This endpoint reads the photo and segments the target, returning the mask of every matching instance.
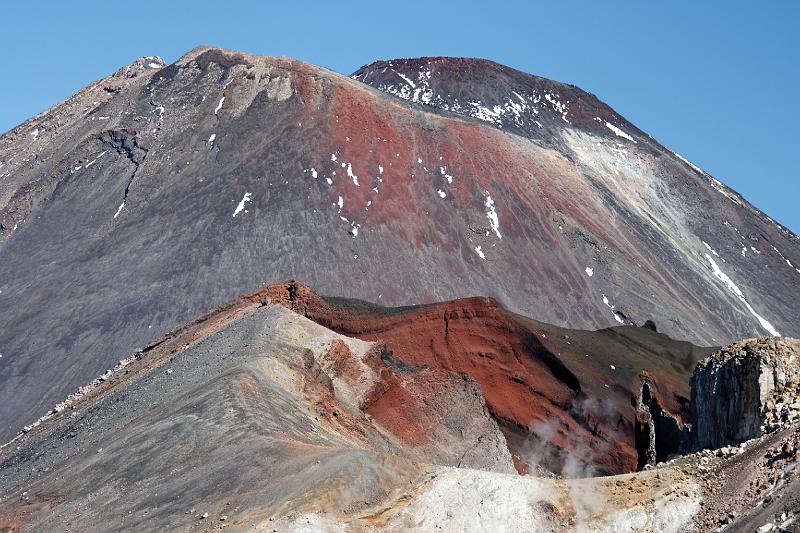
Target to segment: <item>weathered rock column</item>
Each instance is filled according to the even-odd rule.
[[[692,440],[694,449],[715,448],[744,441],[780,427],[785,423],[800,419],[800,399],[797,394],[800,383],[800,341],[793,339],[765,338],[740,341],[723,348],[698,364],[691,381]]]

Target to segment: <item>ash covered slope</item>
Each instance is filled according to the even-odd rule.
[[[668,335],[705,344],[764,333],[755,313],[784,335],[797,331],[799,274],[785,262],[800,263],[794,238],[776,234],[769,223],[751,224],[749,210],[731,212],[728,242],[706,231],[724,218],[709,222],[723,196],[694,175],[693,195],[652,173],[666,165],[651,153],[588,138],[583,130],[563,130],[576,153],[566,153],[476,121],[449,116],[393,98],[358,81],[289,59],[263,57],[200,47],[169,67],[144,60],[118,77],[92,85],[72,99],[3,136],[0,211],[0,437],[6,439],[51,408],[57,401],[128,353],[197,315],[273,279],[303,278],[322,293],[394,305],[438,301],[477,294],[493,296],[510,309],[549,323],[588,329],[653,318]],[[744,258],[722,244],[747,243]],[[685,164],[671,158],[675,175],[686,177]],[[760,240],[740,240],[737,231],[746,231]]]
[[[86,135],[92,135],[99,126],[112,118],[97,112],[116,95],[148,80],[152,74],[166,65],[158,56],[146,56],[124,67],[107,77],[92,83],[69,98],[0,136],[0,247],[19,227],[19,223],[25,220],[41,201],[46,200],[59,180],[58,168],[53,168],[53,158],[62,159],[76,148]],[[131,110],[122,112],[130,116]]]
[[[393,363],[382,345],[339,335],[286,308],[304,312],[308,302],[321,301],[312,293],[278,285],[239,299],[184,326],[129,359],[63,405],[61,410],[0,451],[0,529],[19,531],[80,529],[85,531],[181,529],[222,523],[228,529],[326,530],[371,531],[378,529],[427,531],[438,526],[448,531],[474,530],[494,525],[512,531],[535,529],[570,531],[585,525],[612,532],[622,523],[646,523],[659,530],[678,530],[688,523],[700,500],[699,485],[677,471],[654,476],[568,481],[515,476],[502,434],[487,411],[477,385],[463,375],[434,368],[419,369]],[[395,422],[408,414],[402,427]]]
[[[487,471],[511,473],[514,469],[502,435],[486,411],[479,388],[463,376],[436,370],[392,369],[381,360],[381,346],[336,334],[270,300],[270,290],[231,303],[191,323],[130,358],[62,405],[61,410],[0,451],[0,530],[38,530],[174,529],[190,526],[205,512],[215,522],[223,515],[231,515],[233,527],[247,528],[251,522],[267,524],[270,515],[302,512],[355,510],[382,500],[396,487],[406,487],[423,472],[419,463],[480,468]],[[416,435],[414,443],[383,429],[385,417],[366,415],[370,405],[388,395],[389,403],[400,396],[398,391],[428,407],[405,430]]]
[[[669,331],[684,333],[684,337],[711,342],[725,342],[748,336],[747,332],[796,334],[800,277],[800,243],[799,238],[748,203],[740,195],[631,124],[596,97],[575,86],[533,76],[487,60],[435,57],[378,61],[355,71],[353,78],[442,115],[465,117],[532,140],[536,145],[551,148],[569,160],[580,179],[572,183],[551,172],[526,181],[542,196],[548,206],[541,208],[557,222],[562,239],[571,241],[573,257],[593,256],[587,266],[600,274],[607,293],[614,292],[612,303],[628,318],[642,324],[648,312]],[[699,316],[702,333],[685,322],[689,307],[711,306],[712,321]],[[585,196],[567,195],[559,188],[580,186]],[[507,179],[502,168],[483,170],[500,181]],[[660,302],[658,311],[652,310],[648,298]],[[591,206],[607,211],[592,214]]]
[[[400,363],[394,356],[419,357],[424,350],[398,345],[394,336],[406,325],[424,326],[419,317],[457,302],[407,309],[380,309],[356,302],[325,301],[301,285],[286,283],[271,286],[236,300],[192,322],[136,354],[68,400],[55,413],[0,451],[0,529],[14,531],[207,529],[301,531],[621,531],[711,531],[737,517],[729,531],[749,531],[769,522],[790,526],[795,519],[799,436],[796,423],[763,438],[713,452],[702,452],[635,474],[579,479],[541,478],[511,474],[511,456],[474,380],[439,368],[420,369]],[[337,334],[301,314],[345,327],[382,328],[391,340],[386,345]],[[471,341],[464,329],[453,323],[451,340],[457,345]],[[494,370],[502,379],[505,364],[495,352],[484,354],[499,361]],[[467,315],[452,319],[469,323]],[[386,353],[392,343],[399,351]]]

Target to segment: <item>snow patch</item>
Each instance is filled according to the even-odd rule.
[[[480,258],[485,260],[486,259],[485,255],[482,250],[481,246],[476,246],[474,249],[474,251],[478,254]]]
[[[472,111],[468,113],[471,116],[480,120],[497,125],[502,125],[503,108],[498,105],[495,105],[491,108],[485,106],[480,102],[472,101],[467,103],[472,107]]]
[[[485,204],[484,204],[487,209],[486,215],[490,222],[491,229],[498,237],[498,238],[502,239],[502,236],[499,230],[499,221],[497,213],[494,206],[494,202],[491,196],[487,192],[486,197]]]
[[[440,172],[445,179],[447,180],[448,184],[452,184],[454,179],[452,175],[448,174],[446,170],[446,167],[442,166],[440,166]]]
[[[351,164],[347,162],[347,172],[348,176],[352,178],[353,182],[356,186],[359,186],[358,179],[358,177],[353,173]]]
[[[89,168],[91,166],[99,159],[104,156],[107,152],[108,151],[104,151],[101,153],[95,158],[89,162],[87,163],[85,168]]]
[[[120,204],[116,212],[113,217],[115,220],[121,212],[125,205],[125,202],[124,202]]]
[[[794,269],[800,273],[800,269],[797,269],[790,260],[783,255],[774,245],[770,244],[770,245],[773,249],[786,263],[789,267]]]
[[[251,193],[247,192],[246,191],[242,199],[237,206],[232,216],[235,218],[240,212],[244,210],[246,203],[251,202]]]
[[[552,93],[545,93],[545,99],[552,105],[554,110],[560,114],[562,118],[565,122],[570,123],[570,122],[566,117],[568,110],[567,106],[563,103],[558,100],[557,96]]]
[[[394,71],[395,73],[409,85],[412,87],[410,88],[416,88],[416,84],[410,79],[406,76],[396,71]]]
[[[712,252],[715,256],[720,258],[723,262],[726,262],[724,258],[721,258],[717,252],[707,243],[705,241],[701,241],[708,250]]]
[[[616,126],[607,121],[604,121],[605,125],[613,132],[618,136],[626,139],[634,143],[638,142],[632,137]]]
[[[686,164],[696,171],[697,172],[704,175],[706,174],[702,169],[691,162],[676,152],[673,151],[673,154]]]
[[[620,315],[615,309],[615,306],[611,304],[605,294],[602,294],[603,303],[608,307],[610,308],[616,321],[622,324],[626,323],[625,322],[624,320]]]
[[[217,115],[220,110],[222,109],[224,101],[225,101],[225,96],[222,96],[217,106],[214,111],[214,115]]]
[[[593,275],[593,268],[590,267],[586,267],[585,270],[586,274],[590,277],[594,276]]]

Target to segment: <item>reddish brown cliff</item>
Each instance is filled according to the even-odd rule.
[[[660,408],[682,422],[688,421],[688,380],[694,363],[708,350],[672,340],[649,329],[629,326],[595,332],[573,331],[541,323],[510,313],[490,298],[478,297],[405,308],[383,308],[355,301],[322,298],[301,283],[287,282],[270,286],[249,298],[269,297],[337,332],[367,340],[380,341],[387,347],[387,357],[398,364],[463,373],[475,380],[480,386],[489,409],[505,433],[519,471],[526,471],[534,464],[542,469],[570,474],[631,471],[640,466],[647,449],[637,449],[637,413],[641,410],[639,398],[646,378],[649,393],[658,400]],[[420,416],[414,399],[405,390],[385,397],[371,409],[385,418],[396,431],[412,434],[418,428],[400,429]]]

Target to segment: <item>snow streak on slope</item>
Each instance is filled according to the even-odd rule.
[[[638,142],[632,137],[616,126],[607,121],[604,121],[607,128],[608,128],[618,136],[626,139],[634,143]]]
[[[629,151],[594,135],[580,132],[565,132],[564,139],[578,156],[578,161],[611,190],[626,190],[627,208],[633,210],[641,219],[649,221],[670,244],[676,256],[682,256],[687,264],[694,263],[691,259],[696,254],[679,235],[690,235],[694,232],[688,221],[674,210],[665,209],[666,199],[661,178],[653,174],[650,166],[645,163],[644,156],[633,149]],[[725,287],[742,302],[750,314],[756,318],[760,326],[771,335],[779,336],[777,329],[767,320],[753,309],[745,297],[743,292],[719,267],[712,255],[725,262],[718,252],[708,243],[701,240],[702,244],[708,249],[709,253],[704,254],[710,266],[713,279],[722,281]],[[697,272],[704,278],[708,277],[702,269]],[[609,303],[604,297],[605,306],[611,307]],[[723,222],[722,227],[731,225]]]
[[[747,301],[744,295],[737,285],[733,282],[729,276],[722,271],[712,257],[707,253],[704,254],[710,265],[713,273],[717,278],[725,284],[729,291],[735,295],[740,300],[741,300],[751,314],[758,320],[762,327],[766,330],[773,336],[782,336],[767,320],[757,313]]]

